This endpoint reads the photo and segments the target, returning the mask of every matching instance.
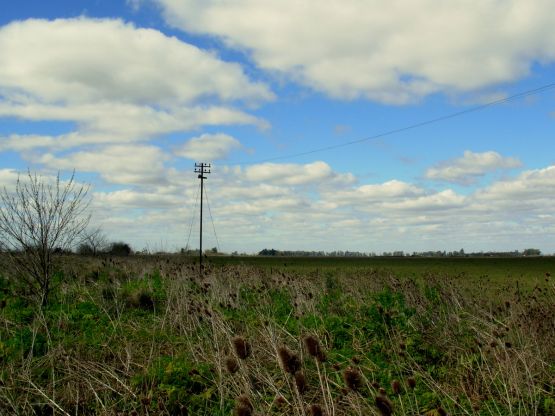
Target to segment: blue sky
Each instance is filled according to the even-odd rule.
[[[535,246],[548,253],[555,252],[554,234],[555,146],[555,88],[436,123],[347,146],[343,144],[465,110],[555,82],[555,40],[551,33],[555,20],[550,0],[490,2],[458,0],[440,4],[431,0],[381,2],[350,0],[340,2],[239,0],[235,1],[195,0],[59,1],[7,2],[0,13],[0,180],[2,186],[12,187],[18,173],[29,168],[46,176],[75,169],[77,180],[91,184],[93,223],[102,227],[110,239],[129,241],[135,249],[166,250],[198,245],[196,238],[188,238],[191,223],[195,230],[195,199],[198,183],[193,171],[195,161],[214,164],[207,186],[218,242],[209,223],[206,246],[219,245],[222,251],[255,252],[263,248],[319,250],[403,251],[444,250],[512,250]],[[333,150],[296,155],[331,146]]]

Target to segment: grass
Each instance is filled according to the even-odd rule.
[[[546,273],[555,269],[552,258],[484,259],[382,259],[214,258],[202,277],[187,258],[171,256],[118,258],[68,258],[57,277],[58,286],[48,307],[37,310],[5,275],[0,284],[0,413],[11,414],[278,415],[416,415],[555,415],[555,325],[555,286]]]

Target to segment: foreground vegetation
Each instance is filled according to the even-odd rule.
[[[552,258],[463,261],[455,266],[444,263],[407,263],[390,258],[387,264],[358,263],[347,260],[323,259],[314,263],[301,259],[215,259],[200,277],[198,268],[180,256],[119,258],[67,257],[53,280],[54,287],[48,305],[39,308],[7,272],[0,281],[0,413],[9,414],[280,415],[555,415],[555,289],[550,276]]]

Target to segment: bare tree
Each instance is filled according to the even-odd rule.
[[[81,244],[79,248],[79,253],[84,254],[96,256],[99,253],[103,251],[108,249],[108,240],[106,236],[100,227],[95,227],[97,228],[87,230],[84,234]]]
[[[55,180],[48,180],[29,171],[25,178],[18,177],[14,190],[10,192],[4,187],[0,192],[0,236],[1,242],[19,278],[24,279],[27,286],[40,302],[41,306],[46,306],[51,288],[51,282],[54,271],[54,262],[57,255],[71,248],[74,243],[83,236],[91,216],[86,213],[90,200],[87,196],[89,187],[75,184],[74,171],[68,181],[62,182],[58,173]]]

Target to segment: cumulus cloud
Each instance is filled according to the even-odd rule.
[[[120,20],[77,18],[71,19],[16,21],[0,28],[0,116],[31,120],[69,121],[75,123],[75,130],[58,136],[14,135],[0,138],[0,150],[26,151],[35,148],[47,148],[52,152],[90,144],[118,144],[123,142],[148,141],[162,134],[191,130],[208,125],[250,124],[267,129],[268,123],[237,107],[243,104],[250,107],[254,104],[273,99],[273,94],[265,83],[251,81],[238,64],[223,61],[213,54],[152,29],[141,29]]]
[[[75,121],[78,125],[78,130],[58,136],[16,135],[0,138],[0,150],[20,150],[20,147],[30,148],[34,145],[38,147],[48,147],[54,150],[66,149],[86,144],[103,144],[150,140],[157,135],[179,131],[188,131],[204,125],[218,125],[249,124],[264,128],[268,127],[266,122],[242,111],[220,106],[200,107],[196,106],[165,109],[130,104],[97,102],[81,105],[46,105],[38,103],[18,103],[0,102],[0,116],[10,116],[30,120]]]
[[[111,183],[120,184],[136,184],[141,185],[156,184],[165,182],[165,171],[163,163],[167,157],[160,148],[155,146],[135,145],[131,148],[123,145],[113,145],[91,150],[84,150],[58,156],[51,153],[46,153],[33,156],[33,162],[41,164],[51,169],[63,169],[70,170],[75,169],[82,172],[88,172],[99,173],[102,178]]]
[[[555,166],[552,165],[545,168],[530,170],[523,172],[515,178],[499,181],[484,189],[479,190],[476,194],[478,199],[489,204],[493,202],[498,203],[502,202],[505,205],[521,206],[523,204],[528,204],[537,205],[539,200],[546,202],[551,200],[552,196],[555,192]],[[542,209],[544,204],[539,204]]]
[[[238,140],[226,134],[220,133],[218,134],[206,134],[190,139],[180,147],[174,151],[175,155],[194,160],[208,162],[227,158],[230,152],[236,149],[240,149],[242,146]]]
[[[290,78],[331,96],[349,99],[361,97],[388,103],[405,103],[436,92],[456,93],[469,92],[512,81],[527,76],[536,62],[547,63],[555,60],[555,39],[550,35],[555,22],[552,0],[492,2],[457,0],[438,4],[435,0],[404,1],[396,0],[385,2],[377,0],[363,2],[356,0],[333,2],[284,0],[276,2],[265,2],[257,0],[222,1],[214,0],[158,0],[169,23],[186,31],[217,36],[230,47],[245,51],[261,69],[286,73]]]
[[[111,192],[96,192],[94,195],[94,204],[97,206],[109,206],[113,208],[139,208],[143,209],[148,208],[164,208],[180,206],[184,206],[184,199],[182,195],[172,195],[162,194],[155,192],[141,192],[129,189],[124,189]]]
[[[16,151],[26,160],[53,170],[63,169],[95,173],[109,183],[143,186],[147,187],[167,183],[171,169],[166,166],[169,156],[162,148],[146,144],[164,134],[194,130],[202,126],[249,125],[267,129],[268,123],[249,113],[256,104],[275,98],[266,84],[250,80],[239,64],[222,61],[218,56],[155,30],[138,28],[131,24],[112,19],[91,19],[82,17],[73,19],[15,21],[0,28],[0,117],[12,117],[23,120],[68,122],[69,131],[59,135],[37,134],[7,134],[0,138],[0,151]],[[238,144],[215,136],[211,143],[219,139],[222,147],[211,149],[215,158]],[[117,198],[127,197],[127,201],[136,201],[120,193]]]
[[[404,198],[415,197],[424,194],[424,190],[414,185],[398,180],[393,180],[378,184],[366,184],[355,188],[344,190],[335,190],[326,194],[332,198],[339,204],[344,205],[344,204],[372,202],[388,200],[396,200]]]
[[[52,20],[31,20],[14,22],[0,29],[0,52],[3,58],[0,74],[0,81],[4,95],[15,99],[21,93],[29,94],[42,102],[55,103],[88,103],[100,101],[170,105],[176,103],[189,103],[202,98],[216,97],[221,100],[266,100],[272,98],[272,94],[264,84],[250,82],[239,65],[225,62],[202,50],[152,29],[141,29],[118,20],[95,20],[85,18]]]
[[[221,167],[205,184],[209,189],[211,211],[223,250],[259,250],[264,247],[291,249],[353,249],[365,251],[443,249],[521,249],[526,245],[540,245],[545,250],[553,250],[555,208],[550,197],[555,191],[555,166],[526,171],[514,177],[495,181],[463,196],[450,188],[440,191],[397,180],[336,185],[334,190],[321,186],[322,178],[335,173],[321,165],[312,182],[302,183],[292,180],[283,173],[293,168],[298,173],[306,172],[312,164],[285,164],[282,169],[272,166],[265,181],[257,181],[258,176],[248,177],[244,169]],[[95,206],[105,213],[122,212],[139,209],[143,213],[137,218],[155,240],[163,230],[163,235],[171,237],[177,247],[184,246],[185,227],[199,214],[194,205],[198,181],[190,172],[168,171],[168,184],[151,186],[149,190],[117,190],[95,194]],[[116,229],[125,232],[127,222],[122,220],[118,229],[118,222],[106,214],[106,219]],[[211,232],[206,231],[206,238],[210,238]]]
[[[436,166],[428,169],[424,176],[429,179],[467,185],[475,183],[478,179],[491,172],[504,169],[511,169],[520,167],[522,164],[517,158],[509,157],[502,157],[498,152],[491,151],[480,153],[476,153],[469,151],[465,151],[463,157],[443,162]]]
[[[244,170],[244,177],[250,181],[268,182],[277,184],[290,185],[303,185],[311,183],[318,183],[323,185],[340,183],[351,183],[355,181],[353,174],[343,174],[335,172],[328,164],[322,161],[317,161],[312,163],[306,164],[274,163],[264,163],[255,165],[248,167]]]
[[[20,175],[16,170],[12,169],[0,169],[0,188],[13,189]]]

